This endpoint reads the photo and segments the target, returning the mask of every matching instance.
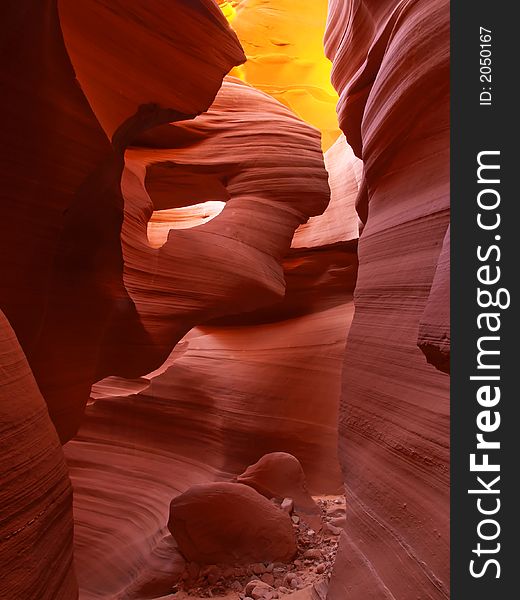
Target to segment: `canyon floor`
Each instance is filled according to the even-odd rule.
[[[161,597],[178,600],[200,600],[216,597],[226,600],[267,600],[289,598],[293,600],[307,600],[324,598],[332,572],[338,544],[338,537],[345,520],[345,497],[338,495],[312,496],[320,508],[323,527],[317,532],[306,521],[295,513],[292,518],[298,542],[298,554],[291,563],[260,563],[236,566],[224,565],[212,565],[201,567],[188,564],[182,580],[172,587],[171,593]]]

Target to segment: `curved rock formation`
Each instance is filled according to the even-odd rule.
[[[443,243],[431,289],[426,306],[420,321],[418,336],[418,345],[425,355],[428,362],[443,372],[450,373],[450,343],[451,339],[450,332],[450,227],[448,227]]]
[[[227,78],[208,113],[191,121],[175,123],[150,131],[135,142],[136,146],[127,152],[122,188],[126,201],[122,237],[126,287],[137,308],[141,320],[155,347],[147,351],[157,364],[165,360],[172,346],[195,325],[215,317],[252,310],[282,298],[285,290],[281,260],[289,249],[295,229],[309,217],[323,212],[328,203],[329,191],[317,132],[298,119],[281,104],[234,78]],[[190,205],[215,200],[214,189],[226,202],[224,209],[211,220],[191,229],[171,230],[164,244],[158,249],[151,248],[148,239],[147,224],[155,207],[144,186],[153,182],[151,174],[146,178],[146,168],[158,163],[163,165],[162,177],[164,182],[166,166],[170,167],[169,186],[175,191],[178,175],[184,183],[187,177],[199,182],[191,191]],[[115,374],[130,376],[132,356],[139,356],[138,349],[118,341],[112,353],[120,358],[121,368]],[[172,192],[172,206],[166,206],[164,197],[160,205],[161,209],[179,207],[177,192]],[[200,180],[213,182],[208,189],[200,185]],[[149,372],[156,366],[150,361]]]
[[[297,552],[296,538],[289,515],[250,487],[242,484],[221,482],[193,486],[172,500],[168,527],[177,542],[182,553],[188,560],[203,564],[245,564],[259,562],[289,562]]]
[[[185,333],[192,325],[214,318],[188,332],[162,367],[147,376],[130,380],[112,377],[96,383],[79,435],[65,447],[75,489],[76,542],[80,587],[85,598],[108,598],[136,588],[150,570],[156,571],[154,556],[163,543],[170,499],[194,484],[235,476],[265,453],[282,449],[299,457],[306,472],[311,492],[336,492],[340,485],[336,436],[341,360],[352,311],[352,294],[356,273],[356,240],[349,239],[353,228],[333,228],[327,215],[313,219],[311,232],[294,248],[290,248],[295,227],[326,207],[329,194],[318,132],[308,127],[272,98],[233,78],[228,78],[208,113],[193,120],[150,130],[128,151],[123,186],[126,204],[122,234],[126,285],[148,330],[159,340]],[[182,220],[204,202],[226,202],[222,211],[204,224],[187,229],[167,228],[184,209]],[[148,241],[150,214],[159,225],[162,211],[169,211],[161,232],[163,244],[153,249]],[[352,204],[355,180],[335,187],[335,201]],[[116,349],[120,356],[131,356],[123,334]]]
[[[7,320],[0,310],[0,371],[2,375],[0,389],[0,502],[1,509],[0,528],[0,598],[11,599],[71,600],[78,597],[77,585],[72,564],[72,490],[60,443],[48,415],[47,408],[14,333]]]
[[[340,95],[338,113],[342,130],[357,156],[364,160],[364,177],[357,208],[365,225],[359,244],[359,273],[355,294],[356,311],[347,342],[340,421],[340,451],[347,491],[348,535],[344,538],[346,562],[338,562],[328,596],[332,600],[354,597],[415,599],[418,593],[425,598],[440,600],[448,597],[449,567],[449,379],[427,363],[417,345],[418,326],[427,303],[449,217],[449,6],[445,0],[403,3],[392,0],[331,0],[326,41],[327,54],[333,61],[333,82]]]
[[[6,10],[2,25],[2,82],[3,142],[9,151],[2,163],[3,180],[0,231],[2,241],[0,301],[20,341],[62,440],[70,438],[76,430],[93,381],[118,368],[118,360],[100,354],[101,346],[113,347],[122,327],[132,347],[151,343],[124,285],[120,233],[123,217],[123,199],[120,188],[124,150],[135,135],[152,126],[195,114],[209,107],[225,73],[244,58],[236,37],[211,0],[167,2],[114,2],[111,9],[104,3],[60,1],[58,10],[56,0],[34,3],[24,0]],[[148,359],[143,366],[134,361],[133,377],[150,371]],[[139,47],[140,60],[127,61],[130,51]],[[183,84],[177,87],[167,83],[169,75]],[[162,52],[160,59],[150,60],[158,49]],[[87,51],[95,42],[97,53]]]
[[[448,385],[446,375],[449,339],[447,285],[448,14],[446,1],[401,3],[396,0],[331,0],[327,39],[343,132],[325,154],[325,171],[319,132],[300,120],[288,106],[324,131],[324,147],[336,140],[328,111],[335,97],[323,81],[329,70],[317,44],[325,2],[239,0],[226,4],[226,13],[247,48],[248,63],[234,72],[272,95],[224,74],[246,59],[236,37],[213,0],[41,0],[21,0],[6,7],[1,24],[2,194],[0,213],[0,303],[12,327],[1,320],[0,361],[5,375],[0,410],[2,503],[0,596],[68,600],[78,596],[72,567],[70,485],[57,435],[64,442],[74,488],[76,566],[82,600],[148,597],[167,593],[185,565],[166,528],[170,500],[193,485],[235,476],[265,453],[286,452],[297,457],[306,473],[309,493],[334,493],[342,484],[337,456],[340,380],[343,361],[345,382],[339,424],[339,444],[348,493],[349,523],[329,593],[330,600],[351,596],[413,600],[417,591],[431,600],[447,597]],[[356,292],[356,313],[345,356],[345,337],[352,321],[359,231],[361,270]]]
[[[293,500],[295,510],[305,518],[310,517],[312,521],[308,521],[310,525],[318,524],[316,530],[320,529],[320,512],[318,506],[314,501],[308,490],[304,471],[297,458],[287,453],[275,452],[264,455],[255,464],[248,467],[242,474],[237,477],[237,482],[249,486],[267,498],[282,501],[286,498]]]

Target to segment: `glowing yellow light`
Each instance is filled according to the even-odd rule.
[[[235,2],[225,0],[223,1],[219,1],[219,6],[227,20],[231,23],[236,15]]]
[[[274,97],[287,106],[301,118],[322,131],[322,143],[324,150],[328,149],[340,135],[336,113],[337,94],[330,82],[331,64],[324,55],[323,42],[327,11],[327,0],[235,0],[231,2],[220,2],[221,7],[237,34],[248,58],[247,62],[234,70],[231,74],[238,77]]]

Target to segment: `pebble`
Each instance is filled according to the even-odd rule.
[[[244,591],[246,595],[253,596],[255,589],[258,593],[262,590],[268,591],[272,590],[272,587],[266,583],[260,580],[256,579],[249,582],[245,587]]]
[[[256,586],[250,593],[253,600],[261,600],[263,599],[268,600],[272,600],[273,597],[272,590],[262,586]]]
[[[300,517],[297,515],[293,515],[292,518],[293,523],[295,524],[299,524],[300,521]]]
[[[267,573],[262,574],[261,579],[263,582],[271,586],[274,584],[274,577],[271,573],[265,572]]]
[[[317,548],[312,548],[314,549],[309,549],[304,552],[304,558],[313,559],[321,559],[323,556],[322,551]]]
[[[293,512],[294,507],[294,503],[293,499],[289,498],[284,498],[281,504],[281,509],[290,514]]]
[[[322,574],[326,571],[326,567],[325,563],[321,563],[317,565],[316,569],[316,573],[318,574]]]
[[[342,531],[342,529],[333,525],[329,524],[331,523],[326,523],[324,527],[324,530],[329,533],[335,536],[339,536]]]
[[[256,575],[260,575],[266,572],[266,568],[264,564],[260,563],[256,563],[256,564],[251,565],[251,569],[254,574]]]

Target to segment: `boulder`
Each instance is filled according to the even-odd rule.
[[[307,489],[305,473],[298,459],[293,455],[283,452],[273,452],[265,455],[256,463],[248,467],[245,472],[238,476],[237,481],[253,488],[267,498],[275,498],[281,501],[290,497],[293,501],[294,511],[302,515],[306,522],[317,529],[321,528],[320,510]]]
[[[275,561],[288,562],[295,556],[297,549],[296,540],[291,521],[288,515],[250,487],[237,483],[223,483],[197,484],[171,501],[168,528],[176,540],[183,555],[189,560],[204,564],[245,564]]]

